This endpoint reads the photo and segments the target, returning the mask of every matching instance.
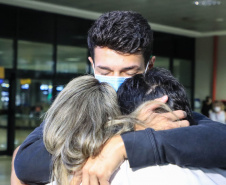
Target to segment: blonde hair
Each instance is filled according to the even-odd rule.
[[[56,180],[58,184],[69,184],[69,176],[74,172],[81,169],[83,165],[89,157],[98,155],[104,143],[110,138],[117,134],[120,134],[124,132],[133,130],[136,123],[145,126],[142,122],[136,119],[137,116],[143,108],[157,102],[152,101],[146,102],[140,106],[129,116],[121,116],[120,110],[117,101],[117,96],[115,90],[106,83],[100,83],[98,80],[91,76],[83,76],[74,79],[70,82],[66,86],[57,97],[47,112],[45,116],[44,136],[43,137],[45,146],[48,152],[52,154],[52,175],[51,180]],[[168,107],[164,104],[160,104],[164,107]]]

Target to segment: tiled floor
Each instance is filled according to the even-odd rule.
[[[11,165],[11,163],[12,157],[8,156],[0,156],[0,185],[10,185]],[[22,143],[27,136],[32,130],[16,130],[15,136],[16,134],[16,136],[14,144],[15,144],[15,148]],[[6,150],[6,129],[4,129],[0,128],[0,150]]]
[[[0,185],[10,185],[11,166],[11,161],[12,157],[8,156],[0,156]],[[6,150],[7,146],[7,131],[6,127],[2,127],[6,125],[7,117],[0,115],[0,126],[1,124],[0,131],[0,151],[2,151]],[[23,128],[19,129],[16,129],[15,133],[15,137],[14,146],[15,148],[22,143],[25,139],[34,129],[35,128],[29,128],[24,129]],[[27,126],[23,124],[26,122],[24,120],[20,121],[17,120],[16,124],[18,125],[16,126]]]
[[[12,157],[6,156],[1,156],[0,159],[0,185],[10,185],[10,181],[11,167],[11,161]]]

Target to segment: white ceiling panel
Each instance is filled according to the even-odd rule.
[[[108,11],[117,10],[131,10],[136,11],[140,13],[153,25],[153,29],[155,30],[169,32],[179,34],[184,31],[184,35],[193,36],[226,35],[226,0],[199,0],[199,5],[205,1],[206,3],[213,2],[219,2],[219,5],[207,6],[199,6],[195,5],[194,0],[128,0],[124,1],[120,0],[0,0],[0,2],[8,4],[14,4],[19,6],[23,6],[38,9],[38,5],[40,5],[40,9],[45,9],[45,5],[49,7],[44,11],[51,11],[51,6],[57,12],[62,13],[64,9],[64,14],[75,16],[77,15],[73,11],[77,11],[77,13],[82,17],[95,19],[101,14]],[[82,10],[83,12],[78,12],[78,10]],[[34,7],[31,7],[33,3]]]

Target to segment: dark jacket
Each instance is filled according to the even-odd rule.
[[[122,133],[123,142],[124,141],[129,162],[131,167],[140,167],[150,165],[172,163],[181,166],[206,167],[210,168],[213,167],[226,168],[226,125],[212,121],[203,115],[197,113],[193,113],[193,116],[198,125],[187,127],[161,131],[155,131],[149,128],[141,131]],[[40,127],[36,128],[26,139],[22,145],[21,145],[14,162],[15,170],[16,174],[20,180],[30,184],[46,184],[49,180],[51,165],[51,155],[47,152],[43,143],[43,127],[44,123],[42,123]]]

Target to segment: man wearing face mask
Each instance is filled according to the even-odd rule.
[[[101,75],[95,74],[95,68],[94,63],[91,57],[89,57],[90,62],[93,64],[94,74],[95,78],[99,80],[101,82],[107,82],[109,84],[117,91],[118,89],[124,81],[128,78],[130,78],[131,74],[128,73],[126,74],[130,76],[113,76]],[[149,67],[149,62],[151,61],[149,61],[146,67],[145,72],[146,74],[146,72]],[[132,67],[128,67],[129,71],[131,68]],[[131,75],[137,74],[138,73],[135,73]],[[150,58],[152,58],[151,56]],[[154,58],[153,60],[155,60]],[[152,64],[152,61],[151,62]]]
[[[90,184],[95,185],[100,184],[104,185],[109,183],[110,176],[127,157],[131,167],[141,167],[147,165],[151,165],[171,163],[183,166],[187,165],[191,166],[206,167],[226,167],[226,143],[221,141],[226,141],[226,127],[224,132],[220,129],[209,119],[195,112],[193,116],[198,125],[190,127],[186,130],[188,137],[185,138],[183,133],[177,136],[169,134],[163,136],[158,134],[158,130],[163,130],[188,126],[189,124],[187,120],[181,120],[186,117],[184,111],[173,111],[177,118],[170,113],[166,113],[160,114],[156,113],[152,113],[147,123],[152,129],[128,133],[112,138],[104,147],[99,157],[93,159],[89,159],[83,169],[82,184],[86,185]],[[88,46],[90,53],[89,61],[93,67],[95,77],[102,82],[106,82],[113,86],[116,91],[120,85],[126,79],[136,74],[143,73],[154,66],[155,56],[151,57],[152,51],[152,41],[153,43],[152,31],[147,21],[138,13],[127,11],[114,11],[103,14],[93,25],[90,29],[88,35]],[[42,136],[43,124],[31,133],[20,147],[15,159],[15,168],[16,174],[20,180],[32,184],[44,184],[49,182],[51,160],[51,156],[46,150],[43,143]],[[174,143],[167,143],[167,137],[176,142],[181,151],[179,151],[173,147]],[[137,118],[144,121],[147,110]],[[190,145],[186,146],[186,151],[183,144],[185,139],[189,141]],[[167,95],[161,99],[162,103],[167,101]],[[206,124],[204,131],[202,131],[204,121]],[[154,110],[154,107],[150,107],[148,111]],[[211,143],[207,138],[211,135]],[[197,127],[197,129],[190,129],[193,127]],[[205,157],[202,156],[205,151]],[[213,133],[213,127],[215,128]],[[32,171],[32,174],[28,173]]]
[[[118,89],[124,81],[128,78],[130,77],[111,76],[99,75],[95,74],[95,70],[94,72],[94,75],[96,79],[97,79],[101,82],[106,82],[110,85],[115,89],[116,92]],[[93,64],[93,69],[95,69],[94,65]]]

